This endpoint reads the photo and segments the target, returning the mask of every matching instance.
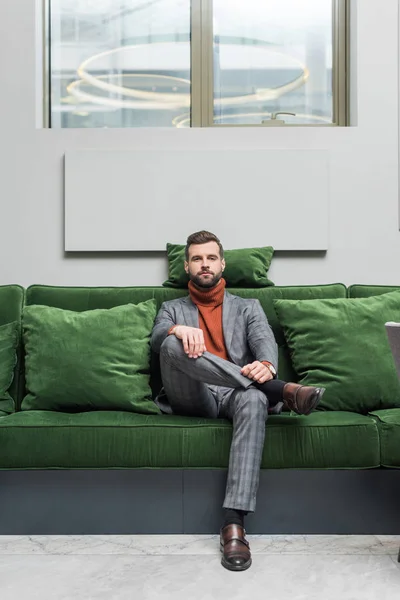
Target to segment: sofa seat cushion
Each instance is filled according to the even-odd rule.
[[[227,468],[232,435],[232,425],[228,420],[196,418],[164,415],[143,415],[129,412],[99,411],[72,414],[48,411],[24,411],[0,419],[0,468]],[[337,469],[371,468],[380,466],[379,440],[377,424],[372,417],[342,412],[319,412],[306,417],[286,415],[269,417],[261,468],[300,468]]]
[[[371,416],[375,418],[377,422],[379,431],[381,450],[381,464],[385,467],[400,468],[400,409],[394,408],[395,409],[390,409],[375,411],[371,412]]]
[[[344,469],[371,468],[380,466],[379,432],[376,424],[367,416],[341,411],[312,412],[309,416],[300,416],[287,413],[269,418],[262,462],[262,468],[283,468]]]
[[[99,468],[182,467],[182,430],[185,426],[187,419],[162,415],[147,415],[125,411],[93,411],[74,413],[50,411],[31,410],[14,413],[0,420],[0,468]]]

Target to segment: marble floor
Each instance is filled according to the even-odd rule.
[[[234,573],[225,570],[220,564],[219,540],[217,536],[170,535],[160,536],[0,536],[0,600],[81,600],[170,599],[178,600],[251,599],[293,600],[397,600],[400,596],[400,565],[397,561],[400,536],[249,536],[253,558],[252,568],[244,572]]]

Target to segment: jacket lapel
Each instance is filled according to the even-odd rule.
[[[238,304],[236,301],[236,297],[232,295],[225,291],[225,296],[223,304],[223,313],[222,317],[223,331],[226,348],[229,355],[231,355],[231,351],[233,334],[235,329],[235,323],[238,310]]]
[[[183,299],[182,304],[182,310],[185,323],[186,326],[191,327],[198,328],[199,326],[198,310],[196,306],[192,301],[189,296]]]

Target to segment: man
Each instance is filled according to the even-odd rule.
[[[300,414],[309,414],[319,403],[324,389],[283,382],[277,379],[277,344],[264,312],[258,300],[240,298],[225,291],[225,282],[222,276],[225,266],[223,248],[218,238],[210,232],[202,231],[190,235],[187,240],[184,267],[189,276],[189,296],[163,303],[155,322],[151,340],[153,350],[159,354],[164,389],[155,401],[164,413],[213,418],[226,418],[232,420],[233,428],[226,492],[224,501],[225,519],[220,532],[220,546],[223,554],[222,565],[229,570],[245,570],[251,566],[251,554],[244,527],[244,516],[255,510],[261,460],[265,435],[265,424],[269,411],[279,413],[283,406]]]

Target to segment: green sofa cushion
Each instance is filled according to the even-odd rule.
[[[385,467],[400,468],[400,409],[388,409],[386,410],[374,411],[370,413],[377,421],[379,433],[381,450],[381,465]]]
[[[0,411],[10,413],[15,411],[14,401],[9,392],[14,376],[15,369],[17,362],[17,350],[19,342],[20,332],[20,325],[17,321],[0,326]]]
[[[275,305],[290,349],[294,367],[302,384],[324,386],[326,391],[319,406],[320,409],[351,411],[367,414],[371,410],[400,407],[400,384],[397,376],[384,325],[386,321],[397,321],[400,317],[400,292],[396,291],[381,296],[359,299],[295,301],[276,301]]]
[[[388,286],[366,285],[361,285],[357,284],[349,287],[348,290],[348,297],[353,298],[367,298],[372,296],[376,296],[399,290],[400,290],[400,286]]]
[[[16,285],[6,285],[4,286],[0,286],[0,325],[1,325],[20,320],[25,297],[25,291],[23,287]]]
[[[14,370],[14,374],[13,381],[9,389],[9,393],[15,403],[12,405],[19,409],[20,395],[20,390],[23,390],[23,386],[22,357],[21,322],[21,318],[25,296],[25,291],[23,287],[15,285],[0,286],[0,326],[14,322],[19,323],[18,333],[17,360]]]
[[[25,351],[26,382],[28,393],[22,403],[22,410],[54,410],[58,411],[99,410],[124,410],[157,415],[160,411],[152,400],[149,380],[150,336],[156,313],[156,307],[153,299],[136,305],[130,304],[109,309],[99,309],[77,312],[39,305],[26,307],[23,316],[23,332]]]
[[[164,415],[156,416],[114,411],[97,411],[73,414],[41,411],[29,411],[16,413],[0,419],[0,435],[2,451],[0,455],[0,468],[30,469],[41,468],[228,468],[233,425],[227,420],[194,418]],[[373,418],[350,413],[321,412],[305,417],[286,415],[269,417],[261,468],[328,469],[357,469],[378,467],[380,463],[379,442],[377,424]]]
[[[270,267],[274,251],[271,246],[259,248],[250,248],[230,250],[224,250],[224,256],[226,264],[223,276],[228,287],[251,288],[256,288],[272,286],[275,285],[269,279],[267,275]],[[163,284],[164,287],[175,288],[187,288],[188,284],[189,278],[184,269],[185,251],[185,245],[171,244],[167,243],[167,251],[169,274],[168,278]]]
[[[35,285],[28,288],[27,293],[27,305],[39,304],[77,311],[82,311],[100,308],[107,308],[128,303],[138,303],[153,298],[157,301],[157,311],[163,302],[186,296],[189,292],[184,289],[174,289],[162,287],[98,287],[64,287]],[[282,328],[277,317],[273,303],[274,299],[345,298],[347,290],[342,283],[317,286],[303,286],[275,287],[252,289],[228,288],[230,293],[246,298],[255,298],[259,300],[272,328],[278,344],[279,352],[279,378],[289,381],[296,380],[297,376],[294,372]],[[151,360],[151,383],[153,395],[157,394],[161,386],[161,380],[158,355],[152,353]]]

